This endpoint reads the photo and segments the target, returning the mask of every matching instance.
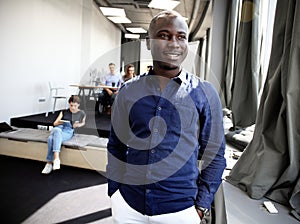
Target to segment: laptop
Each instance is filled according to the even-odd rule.
[[[13,128],[5,122],[1,122],[0,125],[0,133],[5,132],[15,131],[16,129]]]

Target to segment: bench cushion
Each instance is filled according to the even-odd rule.
[[[4,132],[0,133],[0,137],[14,140],[25,141],[43,142],[47,143],[48,136],[49,136],[51,131],[26,128],[17,128],[17,130],[8,132]],[[106,148],[106,147],[108,140],[107,138],[102,138],[94,135],[90,135],[80,134],[75,133],[73,137],[70,140],[64,141],[62,145],[75,148],[83,148],[86,146],[90,146]]]

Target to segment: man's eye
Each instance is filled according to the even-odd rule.
[[[178,38],[180,40],[185,40],[186,38],[186,36],[184,35],[179,35]]]
[[[166,34],[161,34],[158,36],[162,39],[168,39],[168,35]]]

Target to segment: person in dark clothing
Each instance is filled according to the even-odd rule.
[[[153,60],[153,67],[148,73],[136,77],[122,86],[115,100],[112,116],[112,125],[108,145],[108,162],[107,166],[108,194],[111,198],[113,220],[115,224],[135,223],[184,224],[197,224],[209,210],[215,194],[222,180],[222,175],[226,165],[224,154],[225,146],[221,101],[213,85],[188,72],[181,65],[188,53],[188,25],[181,15],[173,11],[163,11],[154,17],[150,24],[146,41],[147,47],[151,52]]]

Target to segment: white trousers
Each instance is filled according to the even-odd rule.
[[[118,189],[112,196],[111,199],[112,211],[113,223],[116,224],[199,224],[201,220],[200,219],[194,206],[178,212],[159,215],[151,216],[144,215],[138,212],[129,206],[123,198]]]

